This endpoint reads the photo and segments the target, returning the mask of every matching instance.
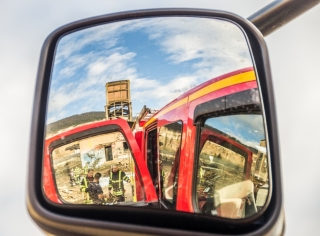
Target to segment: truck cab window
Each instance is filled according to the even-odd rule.
[[[144,200],[144,190],[142,186],[140,176],[137,170],[133,156],[129,146],[121,132],[116,132],[87,136],[78,140],[55,147],[52,151],[51,158],[55,182],[60,199],[63,203],[74,204],[93,204],[97,205],[120,204],[132,203]]]
[[[177,122],[173,123],[160,127],[159,132],[159,142],[158,140],[159,148],[159,160],[160,166],[159,165],[160,176],[160,187],[159,192],[160,198],[165,207],[171,209],[175,209],[176,205],[177,192],[178,184],[178,170],[180,154],[181,139],[182,131],[182,121]]]
[[[210,118],[205,121],[201,128],[199,144],[200,151],[198,156],[196,192],[198,208],[201,213],[215,215],[227,218],[244,218],[254,214],[264,206],[268,195],[268,181],[267,160],[265,136],[262,116],[258,114],[241,114],[237,115],[233,115]]]
[[[156,189],[157,188],[158,170],[158,162],[157,157],[158,153],[157,146],[157,129],[150,130],[152,131],[147,132],[147,143],[146,148],[147,148],[146,152],[147,162],[147,166],[154,185]]]

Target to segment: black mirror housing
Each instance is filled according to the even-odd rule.
[[[129,234],[135,235],[148,234],[181,235],[241,235],[245,234],[256,235],[282,235],[284,231],[284,220],[280,158],[276,115],[272,81],[267,49],[262,35],[250,22],[234,14],[220,11],[196,9],[156,9],[152,10],[133,11],[100,16],[75,22],[64,26],[56,30],[46,39],[41,52],[35,92],[30,144],[27,189],[27,207],[30,215],[37,225],[47,233],[59,235],[82,235]],[[243,30],[251,47],[251,51],[255,64],[256,74],[259,79],[259,85],[263,106],[269,146],[268,154],[270,159],[270,197],[266,206],[260,213],[248,218],[235,220],[183,212],[167,211],[156,209],[115,207],[103,208],[91,205],[78,207],[71,205],[60,205],[54,204],[47,199],[43,191],[42,183],[43,169],[43,158],[45,134],[46,119],[50,81],[57,44],[61,37],[71,32],[96,25],[120,21],[156,17],[166,17],[169,16],[182,16],[216,18],[235,23]],[[124,142],[123,149],[128,149],[128,145]]]

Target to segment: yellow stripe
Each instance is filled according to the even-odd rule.
[[[226,87],[242,83],[256,80],[256,79],[254,71],[250,71],[248,72],[247,72],[235,75],[219,81],[215,83],[209,85],[194,93],[189,96],[189,102],[194,100],[205,95],[218,90],[221,89],[226,88]]]
[[[241,73],[216,82],[205,87],[198,91],[197,91],[189,96],[189,102],[212,92],[234,85],[246,82],[248,82],[256,80],[255,74],[254,71],[249,71],[247,72]],[[161,111],[154,117],[153,117],[143,126],[146,127],[150,124],[156,120],[156,118],[178,107],[187,103],[188,101],[188,97],[185,98],[175,103]]]
[[[143,126],[146,127],[154,121],[156,120],[156,117],[158,117],[178,107],[188,102],[188,97],[185,98],[175,103],[167,108],[166,108],[158,113],[155,117],[150,118],[146,124]]]
[[[143,127],[146,127],[154,121],[157,119],[154,117],[153,117],[151,118],[145,123]]]
[[[162,115],[182,105],[187,103],[188,101],[188,97],[185,98],[177,102],[165,109],[159,112],[156,116],[157,117]]]

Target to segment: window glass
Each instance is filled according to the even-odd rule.
[[[123,136],[120,132],[114,132],[112,133],[104,134],[88,137],[53,149],[51,155],[53,166],[54,177],[60,198],[64,202],[74,204],[97,204],[101,205],[119,202],[135,202],[143,199],[144,194],[141,185],[139,177],[135,173],[135,164],[130,150]]]
[[[268,168],[265,135],[262,116],[253,114],[247,114],[245,115],[234,115],[211,118],[207,119],[201,129],[200,142],[199,141],[200,150],[198,158],[197,177],[197,183],[196,187],[198,206],[201,213],[215,215],[228,218],[244,218],[259,212],[266,202],[269,190]]]
[[[217,144],[214,136],[213,137],[209,136],[201,151],[200,156],[199,180],[199,184],[203,183],[205,188],[206,185],[205,182],[209,182],[214,179],[215,184],[214,185],[215,189],[218,190],[223,188],[234,183],[240,182],[243,180],[245,168],[245,163],[246,157],[233,151],[230,147],[226,147],[222,146],[224,143]],[[210,141],[212,138],[214,141]]]
[[[147,133],[147,141],[146,145],[147,149],[146,151],[147,161],[147,166],[154,185],[158,194],[158,184],[157,186],[158,178],[158,160],[157,156],[158,152],[157,145],[157,129],[153,129]]]
[[[159,143],[160,175],[160,194],[161,198],[168,207],[174,208],[176,204],[177,191],[178,181],[178,170],[180,154],[181,137],[182,129],[182,123],[183,122],[179,121],[165,126],[160,127],[159,132]]]

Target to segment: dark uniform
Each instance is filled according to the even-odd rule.
[[[85,189],[89,186],[89,182],[90,184],[94,179],[93,175],[92,177],[90,177],[86,176],[86,177],[82,179],[81,184],[80,192],[81,190],[81,192],[85,192]]]
[[[91,200],[92,200],[93,204],[97,204],[100,205],[104,202],[103,196],[102,198],[99,198],[99,195],[104,193],[103,192],[103,191],[99,183],[100,182],[91,182],[88,184],[88,188],[86,188],[85,192],[88,192]]]
[[[80,179],[81,181],[80,177],[81,173],[82,173],[82,169],[81,169],[78,167],[77,166],[74,170],[74,176],[76,185],[80,185]]]
[[[119,170],[115,172],[111,171],[110,172],[110,177],[108,189],[109,189],[110,192],[112,188],[113,190],[113,195],[117,197],[118,198],[118,202],[123,202],[125,199],[124,194],[125,190],[124,189],[124,185],[123,181],[130,182],[130,180],[123,171]]]

